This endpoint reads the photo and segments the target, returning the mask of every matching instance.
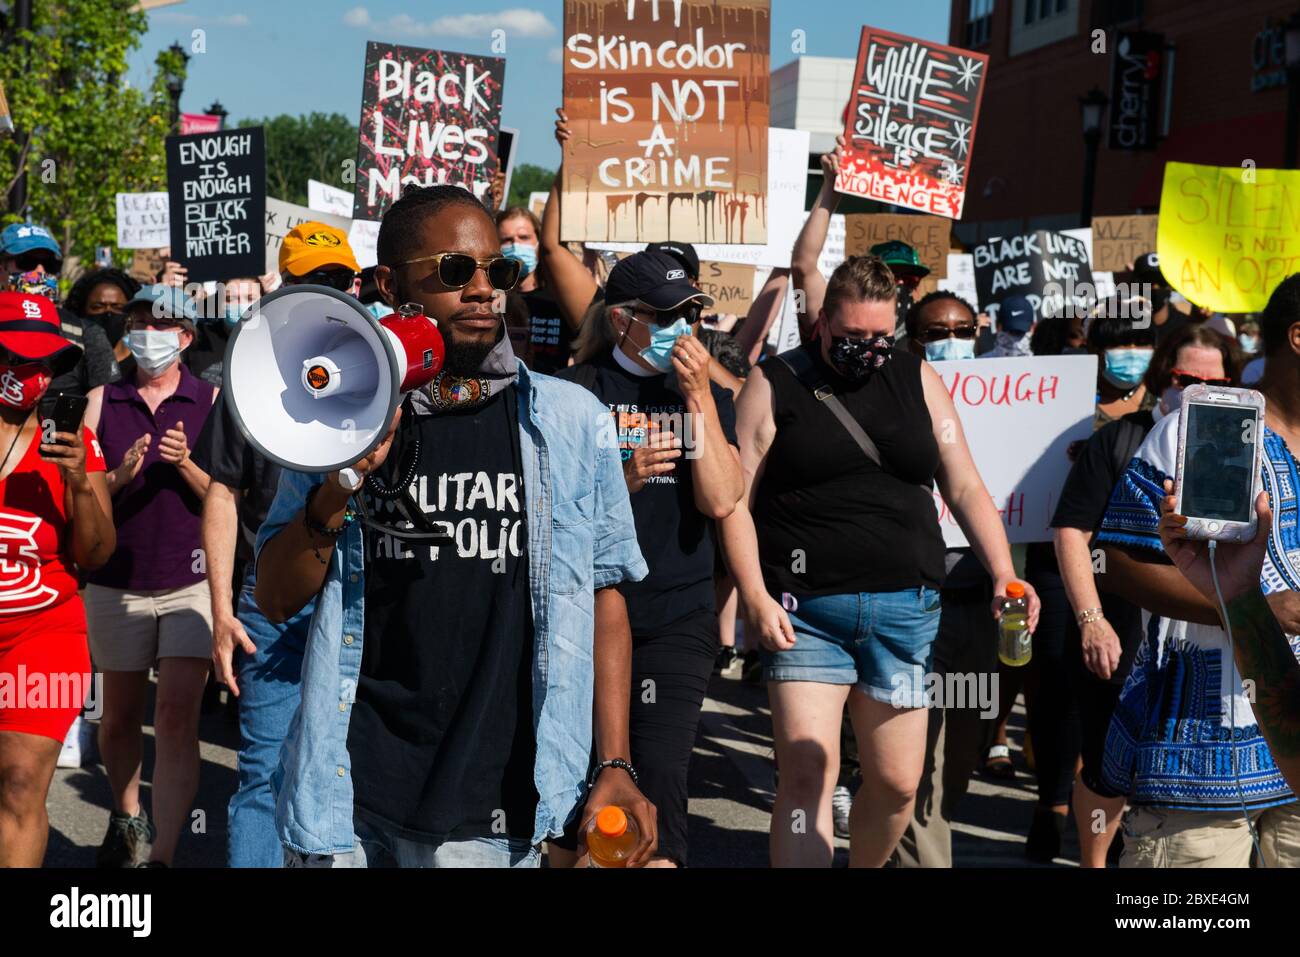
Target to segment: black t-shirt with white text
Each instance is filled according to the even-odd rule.
[[[684,447],[673,471],[651,477],[641,489],[630,496],[638,543],[650,570],[644,581],[619,585],[626,601],[632,636],[651,635],[668,624],[702,611],[713,612],[716,606],[713,583],[715,544],[713,523],[696,508],[692,478],[692,453],[703,439],[700,426],[687,426],[683,395],[668,387],[668,375],[638,376],[622,368],[608,354],[582,366],[564,370],[558,377],[585,384],[612,411],[623,461],[629,459],[637,447],[647,444],[655,429],[671,429]],[[734,403],[730,391],[710,383],[722,429],[730,445],[737,446]]]
[[[537,797],[534,785],[535,739],[532,702],[533,636],[527,551],[527,523],[513,385],[475,409],[416,416],[406,409],[398,436],[376,479],[390,487],[410,468],[417,438],[420,452],[408,493],[412,504],[455,541],[440,545],[403,542],[370,528],[365,529],[365,629],[361,670],[348,737],[357,812],[399,836],[428,843],[477,837],[532,838]],[[392,506],[365,488],[366,506],[378,520],[395,523]]]

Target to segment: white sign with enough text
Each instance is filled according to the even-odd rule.
[[[727,244],[695,243],[694,247],[701,261],[706,261],[786,268],[790,267],[792,247],[806,217],[804,210],[810,138],[808,131],[770,128],[768,132],[768,183],[766,197],[760,197],[767,205],[767,242],[763,244]],[[586,242],[586,248],[630,253],[644,250],[646,243],[616,242]]]
[[[1071,443],[1091,436],[1096,397],[1097,357],[1089,355],[1075,355],[943,361],[932,363],[952,397],[975,464],[1001,518],[1010,543],[1051,541],[1050,523],[1072,464],[1066,452]],[[936,488],[934,498],[946,546],[961,547],[970,544]]]

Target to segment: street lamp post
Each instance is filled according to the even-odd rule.
[[[226,118],[229,116],[228,112],[218,100],[215,100],[206,110],[207,115],[218,117],[219,121],[218,130],[224,130]]]
[[[1287,81],[1287,113],[1284,152],[1284,168],[1295,168],[1297,164],[1297,143],[1300,138],[1300,11],[1293,14],[1285,24],[1285,62]]]
[[[189,56],[178,42],[169,47],[169,51],[172,55],[172,64],[165,76],[165,85],[171,99],[171,126],[173,133],[179,134],[180,130],[180,100],[184,85],[184,67],[188,62]],[[181,64],[178,70],[174,65],[178,58]]]
[[[1102,116],[1109,101],[1105,94],[1095,86],[1083,97],[1079,99],[1085,148],[1085,163],[1084,168],[1081,219],[1082,225],[1086,226],[1091,224],[1095,185],[1097,156],[1102,128]]]

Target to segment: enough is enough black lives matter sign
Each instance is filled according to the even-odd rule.
[[[204,134],[168,137],[166,146],[172,258],[186,267],[188,282],[220,281],[263,274],[265,265],[265,155],[263,129],[255,127]]]

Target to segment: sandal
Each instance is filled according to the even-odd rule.
[[[1013,780],[1016,775],[1015,767],[1011,759],[1009,746],[1005,744],[995,744],[989,748],[984,766],[984,774],[989,777],[1001,780]]]

